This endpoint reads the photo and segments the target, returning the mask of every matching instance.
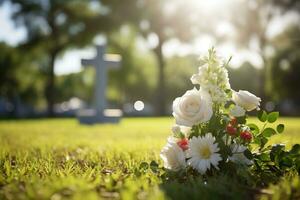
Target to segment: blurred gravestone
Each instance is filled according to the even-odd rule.
[[[120,67],[121,59],[120,55],[110,54],[105,54],[105,46],[103,45],[96,46],[97,52],[96,57],[92,59],[82,59],[81,62],[84,67],[95,67],[95,75],[96,73],[95,82],[95,86],[93,107],[89,109],[83,109],[79,111],[78,116],[80,123],[88,124],[101,123],[117,123],[122,115],[122,111],[118,109],[107,109],[106,95],[108,68],[116,68]]]

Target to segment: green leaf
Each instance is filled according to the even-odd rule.
[[[262,134],[264,137],[269,137],[277,133],[276,132],[273,128],[267,128],[263,130],[265,131],[262,132]]]
[[[258,158],[262,161],[269,161],[270,159],[269,154],[265,153],[263,153],[259,155]]]
[[[266,112],[262,110],[261,109],[258,113],[258,119],[262,122],[268,121],[267,120],[268,116]]]
[[[158,172],[158,167],[159,167],[158,163],[154,162],[156,161],[151,161],[150,165],[150,169],[153,170],[151,171],[155,173]]]
[[[277,144],[273,146],[270,153],[270,157],[272,161],[275,161],[275,158],[279,156],[281,152],[285,149],[285,145],[281,144]]]
[[[261,137],[255,137],[254,139],[254,143],[260,146],[261,146]]]
[[[298,175],[300,175],[300,158],[296,159],[295,163],[297,172],[298,172]]]
[[[234,105],[234,102],[233,101],[230,101],[226,102],[227,103],[223,106],[226,108],[228,108],[232,105]]]
[[[176,139],[177,138],[183,139],[185,137],[183,133],[181,132],[176,132],[178,133],[174,133],[173,135]]]
[[[276,121],[279,116],[279,112],[272,112],[270,113],[269,113],[267,118],[269,119],[267,119],[268,121],[268,122],[272,123]]]
[[[253,160],[253,155],[249,149],[247,149],[243,152],[245,156],[245,157],[251,160],[252,158]]]
[[[268,139],[264,137],[261,137],[260,142],[260,148],[262,149],[268,141]]]
[[[232,90],[231,89],[227,89],[226,88],[225,93],[227,93],[227,94],[232,92]]]
[[[237,118],[237,123],[240,124],[245,124],[246,122],[246,116],[242,116],[244,117],[237,117],[236,120]]]
[[[144,169],[144,170],[148,169],[149,165],[147,162],[142,162],[139,167],[139,169]]]
[[[300,144],[297,144],[293,145],[292,149],[290,151],[291,154],[299,154],[300,152]]]
[[[280,124],[276,126],[278,127],[276,128],[278,133],[282,133],[284,130],[284,124]]]
[[[259,133],[259,127],[256,125],[252,123],[251,124],[247,124],[247,125],[250,129],[252,133],[256,135],[257,134]]]
[[[293,166],[293,162],[292,158],[288,156],[284,156],[281,161],[280,164],[281,166],[288,167],[288,168]]]

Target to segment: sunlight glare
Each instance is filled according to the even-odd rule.
[[[195,8],[195,9],[210,13],[210,12],[214,11],[215,12],[219,10],[219,9],[223,9],[225,5],[229,3],[229,0],[211,0],[207,1],[203,0],[190,0],[190,4],[196,7]]]

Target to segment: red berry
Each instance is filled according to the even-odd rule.
[[[229,122],[232,126],[236,126],[237,124],[237,119],[234,117],[230,119],[232,120]]]
[[[179,140],[177,143],[178,146],[184,151],[188,149],[188,140],[184,138],[184,139]]]
[[[237,129],[230,124],[228,126],[227,124],[226,130],[229,135],[235,135],[237,131]]]
[[[244,140],[249,142],[249,140],[250,142],[252,138],[252,134],[248,131],[243,131],[242,133],[241,131],[240,137]]]

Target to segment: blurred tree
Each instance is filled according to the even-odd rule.
[[[259,84],[259,70],[254,67],[251,63],[247,62],[245,62],[238,68],[228,68],[229,74],[230,84],[232,89],[236,90],[241,89],[250,91],[252,93],[257,94],[259,90],[260,85]]]
[[[55,0],[6,0],[13,3],[17,8],[13,14],[13,18],[17,24],[23,24],[27,30],[27,38],[24,44],[20,45],[20,49],[21,49],[28,54],[28,50],[32,53],[35,60],[40,60],[42,69],[46,75],[45,94],[47,101],[49,115],[53,115],[53,106],[55,99],[55,80],[54,67],[55,59],[68,48],[76,46],[82,46],[91,42],[95,35],[105,31],[111,30],[118,25],[122,21],[115,20],[111,15],[109,4],[105,6],[101,1],[79,0],[71,0],[67,1]]]
[[[299,89],[300,81],[299,77],[300,73],[300,37],[299,39],[300,31],[300,26],[292,26],[273,40],[274,44],[278,50],[271,61],[272,67],[270,73],[270,80],[272,80],[268,90],[272,91],[272,96],[275,101],[285,100],[289,100],[293,102],[300,109],[299,103],[300,101],[300,91]]]
[[[115,31],[107,35],[107,41],[108,47],[107,52],[115,53],[116,52],[122,56],[122,68],[115,70],[109,70],[109,81],[107,93],[107,97],[112,105],[109,106],[120,105],[120,102],[127,103],[131,103],[131,104],[137,100],[142,100],[148,104],[152,104],[154,90],[157,80],[152,78],[156,75],[155,59],[151,52],[144,49],[141,51],[137,44],[138,33],[133,26],[128,25],[124,25],[117,31]],[[56,102],[68,101],[71,97],[77,97],[88,102],[92,101],[94,84],[93,68],[88,68],[79,73],[57,76],[57,80],[55,85],[56,91]]]
[[[176,1],[178,2],[167,0],[153,0],[149,1],[145,0],[137,0],[137,11],[134,12],[137,14],[138,25],[140,33],[148,40],[150,48],[152,49],[157,61],[158,71],[158,78],[156,102],[157,113],[161,115],[166,114],[166,98],[165,96],[166,92],[166,88],[165,67],[166,63],[165,58],[163,54],[163,46],[169,39],[174,38],[184,41],[189,41],[192,37],[193,32],[192,19],[190,14],[191,12],[190,8],[182,1]]]
[[[166,77],[168,77],[166,81],[166,101],[169,109],[168,110],[170,113],[171,109],[172,103],[175,97],[177,97],[183,95],[187,89],[191,89],[194,87],[191,82],[190,80],[191,74],[197,73],[198,69],[196,66],[199,64],[198,57],[198,55],[188,55],[186,56],[175,56],[167,58],[166,59]]]
[[[0,53],[1,51],[0,58],[0,96],[6,98],[11,99],[18,93],[19,87],[19,83],[16,76],[16,69],[19,64],[18,54],[17,54],[15,49],[3,43],[0,43]]]
[[[285,11],[295,11],[299,13],[300,11],[300,1],[298,0],[272,0],[272,2],[273,4],[278,6]]]
[[[261,85],[259,94],[265,103],[270,96],[267,92],[268,73],[270,70],[271,65],[268,61],[270,60],[270,50],[277,50],[272,47],[268,33],[269,28],[272,21],[276,16],[282,15],[286,12],[293,10],[297,11],[299,14],[299,1],[295,0],[278,1],[276,0],[252,0],[248,1],[242,1],[239,6],[236,6],[232,13],[233,14],[229,20],[231,22],[235,25],[237,32],[236,42],[241,48],[245,47],[252,50],[257,52],[257,54],[261,56],[262,66],[259,83]],[[244,13],[237,18],[236,13]]]
[[[57,80],[55,85],[56,91],[56,101],[59,102],[67,101],[74,97],[80,98],[80,99],[91,103],[93,96],[93,92],[94,78],[93,71],[90,67],[90,69],[84,70],[82,72],[63,75],[57,76]]]
[[[152,102],[153,92],[153,88],[157,80],[147,77],[153,77],[155,74],[155,64],[151,55],[149,51],[141,50],[137,44],[138,33],[134,26],[128,25],[123,25],[119,31],[109,35],[108,40],[109,45],[113,52],[118,52],[122,57],[122,68],[118,70],[110,71],[111,80],[110,78],[109,91],[111,93],[110,97],[114,97],[114,99],[120,101],[122,97],[122,102],[131,103],[137,100],[145,101],[148,103]],[[119,94],[117,95],[113,95],[113,88],[118,88],[114,94]]]
[[[28,58],[25,55],[21,54],[19,50],[4,43],[0,43],[0,97],[5,99],[13,105],[11,114],[14,116],[18,115],[17,111],[20,104],[31,104],[40,105],[41,101],[41,98],[39,94],[41,90],[40,84],[41,80],[41,75],[34,64],[29,62]],[[26,74],[26,76],[23,75]]]
[[[241,47],[245,47],[252,50],[256,51],[257,55],[261,56],[262,66],[261,72],[259,75],[259,79],[260,89],[258,94],[262,99],[264,103],[266,99],[265,86],[265,81],[267,63],[267,59],[266,50],[268,43],[267,33],[268,27],[275,13],[275,9],[272,6],[271,1],[259,0],[254,0],[256,1],[250,0],[252,1],[243,2],[243,6],[239,6],[235,9],[237,9],[244,14],[237,18],[234,14],[231,19],[236,27],[237,32],[238,30],[238,35],[236,43]]]

